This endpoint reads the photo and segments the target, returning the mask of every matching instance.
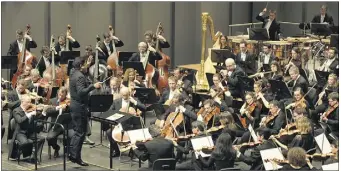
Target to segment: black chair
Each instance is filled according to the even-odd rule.
[[[153,170],[175,170],[176,166],[176,160],[173,158],[165,158],[163,159],[158,159],[154,161],[153,166]]]
[[[239,168],[234,167],[232,168],[226,168],[220,169],[220,171],[224,171],[237,170],[242,170]]]

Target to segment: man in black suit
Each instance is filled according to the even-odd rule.
[[[72,51],[73,48],[79,48],[80,46],[79,42],[76,40],[70,35],[65,36],[65,34],[60,34],[62,35],[58,36],[58,41],[55,46],[55,53],[56,55],[61,56],[61,52],[64,51]],[[66,40],[70,41],[69,42],[69,46],[67,48],[66,45]],[[56,62],[58,63],[60,62],[60,58],[57,58]]]
[[[100,63],[105,64],[106,64],[108,58],[114,51],[113,43],[115,44],[115,48],[124,46],[124,44],[120,39],[115,36],[111,36],[111,34],[107,32],[103,34],[104,39],[103,41],[99,43],[99,54],[98,54],[100,61]],[[117,60],[116,62],[118,62]]]
[[[170,76],[168,79],[168,88],[165,89],[162,94],[158,102],[160,104],[164,104],[168,101],[169,103],[170,101],[174,96],[176,93],[180,93],[180,92],[177,88],[177,82],[176,82],[177,80],[175,76]],[[183,99],[188,99],[188,97],[186,93],[185,92],[181,92],[181,94],[183,97]]]
[[[9,51],[8,49],[7,55],[11,55],[15,56],[17,55],[22,51],[23,47],[24,37],[27,41],[26,42],[25,48],[26,46],[26,50],[30,51],[31,48],[36,48],[37,46],[36,42],[33,40],[31,36],[26,34],[24,35],[23,31],[19,29],[19,30],[16,31],[16,34],[17,40],[16,40],[10,44]]]
[[[327,14],[327,5],[322,5],[320,9],[320,13],[319,15],[315,15],[311,22],[314,23],[327,23],[331,26],[333,26],[334,25],[333,18],[332,16]]]
[[[336,54],[337,50],[335,47],[331,47],[328,52],[328,58],[319,69],[321,71],[328,72],[336,74],[338,74],[338,69],[339,61]]]
[[[70,75],[69,87],[71,100],[70,109],[71,115],[75,133],[72,137],[70,144],[72,147],[70,150],[70,155],[69,157],[70,161],[74,162],[82,166],[88,166],[88,164],[82,161],[81,156],[81,151],[84,140],[86,135],[87,125],[87,118],[90,113],[88,107],[88,102],[89,104],[88,97],[89,93],[96,88],[97,89],[101,88],[101,83],[99,82],[91,85],[86,76],[87,67],[83,66],[85,61],[84,57],[77,57],[73,63],[74,68]]]
[[[42,56],[40,58],[37,65],[38,65],[37,67],[41,76],[43,76],[43,73],[46,69],[47,68],[51,66],[52,64],[52,59],[50,49],[48,46],[43,46],[40,52]],[[54,58],[55,65],[59,65],[57,63],[57,61],[60,61],[60,57],[57,55],[55,55],[55,60]]]
[[[241,42],[239,46],[240,46],[240,52],[237,54],[236,59],[236,64],[242,68],[245,72],[247,75],[251,75],[256,73],[256,64],[254,56],[248,52],[246,47],[247,43],[245,42]]]
[[[305,78],[301,75],[300,75],[298,67],[294,66],[292,66],[289,70],[289,74],[291,78],[292,82],[291,80],[288,84],[287,83],[288,87],[292,87],[292,90],[294,90],[298,87],[302,88],[302,92],[303,90],[304,94],[307,93],[309,84]]]
[[[263,52],[260,53],[258,59],[259,57],[258,66],[258,71],[261,72],[266,72],[264,67],[262,66],[265,64],[270,66],[272,62],[277,60],[276,56],[272,53],[271,46],[272,45],[266,44],[268,45],[264,44],[263,47]]]
[[[61,87],[58,91],[58,98],[52,98],[50,102],[52,106],[50,106],[44,109],[43,112],[45,112],[47,117],[51,117],[51,122],[56,122],[57,120],[58,115],[60,114],[60,110],[64,113],[70,113],[69,108],[65,102],[68,90],[64,87]],[[47,136],[46,139],[48,141],[48,145],[52,147],[55,151],[54,152],[54,156],[55,158],[59,157],[59,153],[60,147],[57,143],[57,137],[62,134],[63,134],[64,130],[58,125],[50,125],[49,131]],[[68,134],[70,138],[71,137],[73,132],[71,123],[70,121],[66,128],[66,123],[64,126],[65,130],[67,127],[69,132]]]
[[[177,80],[177,85],[182,85],[181,87],[187,94],[188,95],[193,93],[193,87],[192,89],[193,84],[190,80],[186,79],[187,78],[183,75],[186,74],[179,68],[175,68],[174,71],[174,76],[177,78],[178,82]]]
[[[110,110],[107,112],[116,113],[120,111],[128,113],[127,110],[128,107],[133,107],[136,111],[137,109],[143,112],[146,110],[146,106],[143,104],[137,99],[130,96],[130,92],[128,87],[122,87],[120,91],[121,98],[115,99]],[[129,130],[139,129],[141,126],[140,119],[139,121],[134,118],[135,119],[131,119],[128,121],[121,123],[122,124],[124,128],[129,128]],[[114,156],[120,155],[119,154],[118,146],[116,142],[112,137],[112,132],[110,128],[108,131],[107,129],[107,135],[109,140],[113,146],[114,152]],[[128,130],[124,130],[127,131],[129,131]]]
[[[159,128],[155,125],[151,125],[148,129],[153,139],[149,141],[145,142],[138,142],[136,143],[137,149],[134,150],[135,155],[136,155],[143,161],[149,160],[148,161],[148,167],[149,169],[145,168],[141,168],[141,170],[147,170],[151,169],[153,166],[154,161],[158,159],[169,158],[173,158],[174,156],[174,145],[172,141],[161,137],[161,133]]]
[[[276,20],[276,11],[270,10],[269,12],[269,16],[265,17],[263,17],[267,10],[265,7],[262,12],[256,17],[257,20],[263,22],[262,28],[266,28],[268,31],[269,36],[270,40],[274,40],[272,41],[278,40],[282,38],[281,36],[280,25]]]
[[[32,146],[35,140],[35,136],[34,134],[35,132],[39,133],[40,132],[38,127],[34,127],[34,120],[35,118],[39,118],[42,116],[41,112],[37,111],[42,109],[32,110],[34,111],[29,111],[33,104],[31,102],[32,99],[27,95],[23,95],[21,98],[21,104],[19,107],[15,108],[13,112],[13,116],[17,125],[16,129],[13,136],[15,138],[11,143],[11,145],[9,153],[9,157],[11,158],[15,158],[15,154],[16,150],[14,148],[14,140],[18,140],[20,144],[23,151],[24,157],[32,154]],[[37,136],[37,155],[38,157],[42,154],[41,153],[45,140],[45,138],[38,135]],[[36,158],[32,158],[33,160],[37,160]]]
[[[144,37],[145,35],[145,40],[148,45],[154,47],[152,48],[156,48],[156,39],[154,35],[156,35],[152,32],[154,31],[149,30],[145,32]],[[157,35],[157,39],[159,39],[159,47],[160,49],[165,48],[170,48],[170,44],[168,42],[163,36],[159,35]]]
[[[39,82],[41,78],[40,74],[38,69],[32,69],[30,73],[30,77],[31,77],[29,81],[27,81],[27,89],[32,92],[35,91],[33,92],[37,92],[37,88],[40,84]]]
[[[234,60],[230,58],[229,58],[225,60],[226,70],[221,70],[221,75],[222,73],[223,77],[228,77],[226,81],[222,81],[224,82],[222,84],[229,87],[229,91],[230,91],[232,97],[237,98],[237,97],[242,98],[244,97],[244,92],[242,84],[240,82],[240,78],[238,78],[242,76],[245,77],[246,75],[242,68],[241,68],[238,66],[236,64]]]

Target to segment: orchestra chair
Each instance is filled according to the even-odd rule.
[[[173,158],[165,158],[163,159],[158,159],[154,161],[153,166],[153,170],[175,170],[176,166],[176,160]]]

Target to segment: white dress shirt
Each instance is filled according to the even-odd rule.
[[[129,100],[127,100],[127,101],[122,98],[122,108],[127,108],[129,104]]]
[[[241,52],[241,60],[244,61],[246,60],[246,53]]]
[[[264,54],[264,59],[263,64],[269,64],[270,59],[270,55],[272,54],[268,53],[270,54]]]
[[[109,56],[111,53],[110,44],[108,43],[104,43],[107,49]]]
[[[43,56],[43,57],[45,64],[45,65],[47,69],[50,65],[51,64],[48,58]]]
[[[18,45],[20,53],[23,49],[23,43],[24,42],[20,41],[17,40]]]
[[[175,91],[170,91],[169,97],[168,100],[170,100],[174,97]]]
[[[320,23],[324,23],[324,21],[325,15],[321,15]]]

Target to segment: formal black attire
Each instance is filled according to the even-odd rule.
[[[244,60],[242,59],[241,54],[242,53],[238,53],[236,57],[236,64],[242,68],[245,72],[247,75],[251,75],[256,73],[257,72],[256,69],[256,62],[254,56],[252,55],[247,51],[246,51]]]
[[[293,92],[296,88],[300,87],[302,90],[304,94],[308,92],[308,87],[309,85],[306,79],[301,75],[300,74],[296,81],[295,80],[288,83],[288,87],[292,87]]]
[[[240,81],[239,77],[242,76],[246,76],[245,72],[238,66],[237,65],[235,69],[229,77],[228,75],[228,79],[227,84],[224,80],[223,82],[223,86],[227,85],[231,94],[231,96],[235,98],[239,97],[243,98],[244,96],[244,90],[243,86]]]
[[[70,145],[73,147],[70,150],[70,157],[77,160],[81,160],[81,151],[84,140],[86,135],[87,127],[87,118],[90,113],[88,109],[88,95],[91,91],[95,89],[94,85],[90,83],[84,74],[79,70],[74,69],[71,73],[70,78],[69,86],[71,99],[70,109],[72,120],[73,127],[75,132],[71,139]]]
[[[215,165],[214,170],[218,170],[226,168],[233,168],[234,166],[234,162],[236,158],[236,154],[235,151],[234,151],[229,154],[220,154],[213,151],[211,155],[208,160],[205,160],[200,154],[199,159],[200,160],[204,167],[205,168],[211,168]]]
[[[13,130],[12,131],[10,122],[12,118],[13,120],[13,110],[18,107],[20,106],[21,102],[19,98],[19,96],[16,90],[16,89],[12,90],[8,93],[8,101],[9,101],[8,105],[7,105],[10,116],[9,117],[8,123],[8,127],[7,131],[8,129],[7,137],[8,139],[12,139],[13,135],[13,134],[15,130]]]
[[[11,55],[15,56],[19,54],[20,50],[19,48],[18,41],[16,40],[11,43],[8,51],[7,54],[8,55],[10,56]],[[31,41],[27,40],[26,43],[26,50],[30,51],[31,48],[36,48],[37,46],[36,42],[33,40]]]
[[[281,33],[280,29],[280,25],[281,24],[277,23],[276,19],[274,19],[271,24],[269,28],[269,36],[270,40],[274,40],[272,41],[278,40],[280,39],[280,35]],[[262,27],[263,28],[265,28],[266,24],[270,21],[269,18],[269,16],[265,17],[259,15],[255,18],[259,21],[263,22]]]
[[[43,75],[43,73],[46,69],[47,68],[44,60],[43,56],[41,56],[37,65],[37,67],[39,71],[41,78]],[[54,59],[55,63],[56,68],[58,64],[57,62],[60,61],[60,57],[57,55],[55,55],[55,61]],[[50,61],[50,65],[52,68],[52,59],[50,56],[48,59],[49,63]]]
[[[79,48],[80,46],[79,42],[76,40],[74,42],[70,40],[69,43],[69,51],[72,51],[73,48]],[[58,41],[55,46],[55,52],[58,53],[54,56],[57,57],[55,56],[59,56],[61,55],[60,53],[62,49],[61,45],[60,45]],[[61,59],[61,58],[56,57],[58,58],[55,59],[56,63],[59,63]],[[63,45],[66,46],[66,45],[67,44]],[[66,50],[65,48],[64,51]]]
[[[326,12],[323,22],[327,22],[329,24],[333,26],[334,24],[333,18],[330,14],[329,16]],[[317,15],[315,15],[311,22],[314,23],[321,23],[321,14]]]
[[[99,43],[99,47],[101,48],[102,52],[100,51],[99,50],[98,57],[100,61],[100,63],[105,64],[106,64],[108,58],[111,54],[112,52],[113,54],[113,50],[114,50],[112,45],[112,41],[114,41],[115,45],[115,48],[124,46],[124,43],[120,40],[112,40],[108,45],[111,53],[109,55],[109,52],[106,44],[102,41]]]

